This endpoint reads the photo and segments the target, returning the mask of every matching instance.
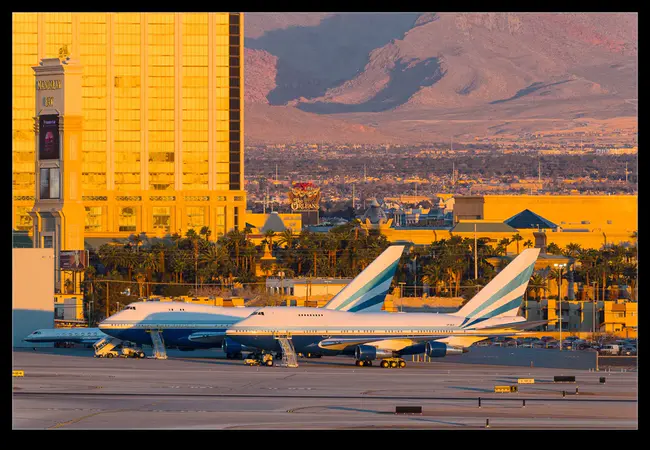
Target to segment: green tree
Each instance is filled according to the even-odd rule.
[[[519,242],[523,240],[523,237],[518,233],[512,236],[514,237],[511,238],[511,242],[516,242],[517,254],[521,253],[519,251]]]

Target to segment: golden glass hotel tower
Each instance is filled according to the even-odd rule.
[[[66,182],[66,156],[61,156],[61,173],[56,172],[55,164],[46,174],[36,155],[40,108],[55,111],[54,97],[42,96],[62,87],[56,83],[36,83],[35,73],[47,58],[55,58],[81,70],[81,82],[65,84],[65,102],[80,102],[79,149],[79,164],[67,164],[68,169],[78,171],[82,208],[64,220],[78,225],[83,237],[127,237],[131,234],[145,232],[150,238],[209,226],[213,239],[233,228],[242,228],[246,203],[243,180],[243,15],[234,13],[14,13],[13,18],[13,94],[13,230],[32,230],[37,215],[29,212],[48,195],[58,195],[62,204],[69,200],[66,187],[53,185]],[[64,136],[70,123],[63,114],[58,126]],[[76,244],[62,242],[58,250],[79,249],[78,239]],[[76,154],[65,149],[69,139],[63,138],[60,155]],[[35,242],[36,247],[48,246],[47,242]]]

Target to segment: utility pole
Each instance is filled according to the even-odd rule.
[[[475,280],[478,279],[477,273],[477,226],[475,222],[474,225],[474,264]]]

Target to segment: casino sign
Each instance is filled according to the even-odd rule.
[[[321,196],[320,188],[312,183],[308,182],[306,183],[294,183],[289,193],[289,197],[292,211],[301,211],[318,210]]]

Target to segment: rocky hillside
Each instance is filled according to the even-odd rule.
[[[453,137],[459,141],[508,135],[514,138],[526,132],[559,133],[579,126],[607,131],[608,124],[634,132],[636,124],[638,18],[636,14],[531,14],[374,13],[326,14],[291,14],[247,13],[246,18],[245,63],[246,139],[250,142],[276,142],[290,136],[292,141],[316,141],[316,134],[331,142],[419,142],[446,141]]]

